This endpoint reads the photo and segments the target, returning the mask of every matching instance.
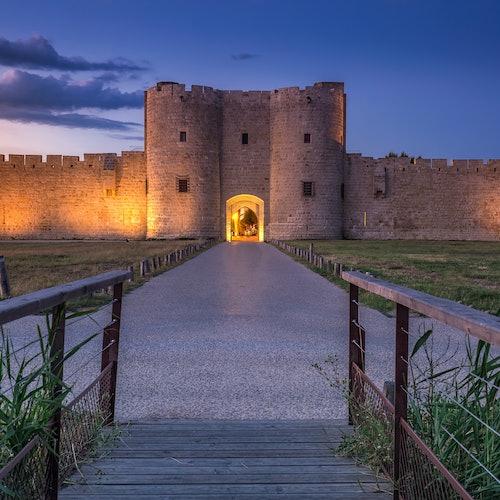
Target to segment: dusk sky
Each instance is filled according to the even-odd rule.
[[[318,81],[344,81],[348,98],[348,150],[381,157],[392,151],[439,158],[500,158],[500,2],[496,0],[418,0],[284,1],[262,0],[228,1],[106,0],[24,1],[0,0],[0,153],[79,154],[86,152],[118,152],[124,149],[142,149],[143,90],[161,80],[207,85],[223,89],[270,89],[289,86],[306,86]]]

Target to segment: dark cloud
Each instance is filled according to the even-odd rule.
[[[0,105],[33,109],[45,109],[57,111],[68,111],[83,108],[93,108],[107,110],[126,108],[141,108],[143,104],[143,92],[139,91],[131,92],[124,92],[116,88],[105,87],[105,83],[112,77],[108,74],[103,76],[82,81],[75,81],[65,76],[57,78],[52,76],[42,76],[19,70],[8,70],[0,78]]]
[[[120,140],[137,141],[144,141],[144,136],[138,135],[130,135],[112,134],[108,134],[111,138]]]
[[[145,70],[147,67],[136,64],[124,58],[116,58],[112,60],[97,62],[88,61],[82,57],[67,57],[60,55],[48,40],[42,36],[38,35],[27,39],[21,39],[14,41],[7,40],[6,38],[0,37],[0,65],[33,69],[56,69],[66,71],[112,71],[125,72]]]
[[[117,82],[123,79],[122,75],[112,72],[106,72],[101,74],[94,77],[94,80],[100,81],[104,83],[108,83]]]
[[[246,53],[240,53],[238,54],[232,54],[231,57],[234,60],[240,61],[245,60],[247,60],[259,57],[259,55],[258,54]]]
[[[76,113],[62,113],[58,114],[45,110],[37,110],[7,107],[5,106],[0,106],[0,119],[23,123],[34,123],[72,128],[101,129],[106,130],[127,131],[142,125],[135,122],[126,122],[114,120],[96,116]]]

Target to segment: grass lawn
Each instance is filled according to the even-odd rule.
[[[0,241],[0,255],[5,255],[8,274],[13,295],[18,295],[44,288],[61,284],[116,269],[126,269],[133,264],[136,276],[135,286],[140,283],[139,276],[139,263],[141,259],[165,254],[195,242],[186,240],[158,241]]]
[[[335,261],[356,269],[369,272],[377,277],[431,294],[460,302],[496,315],[500,315],[500,242],[415,241],[368,241],[354,240],[320,241],[314,241],[315,252]],[[390,311],[393,307],[391,303],[370,294],[364,294],[364,302],[381,310]],[[308,247],[310,241],[292,241],[295,246]],[[347,288],[346,283],[341,280],[334,280],[338,283]]]

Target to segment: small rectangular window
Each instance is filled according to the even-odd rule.
[[[186,142],[187,140],[187,135],[186,131],[181,131],[180,134],[180,142]]]
[[[114,190],[112,189],[106,189],[106,196],[108,197],[112,197],[114,193]]]
[[[180,193],[185,193],[189,192],[189,179],[190,178],[187,177],[183,178],[177,178],[177,191]]]
[[[311,134],[309,133],[305,133],[304,136],[304,143],[310,143],[311,141]]]
[[[309,181],[304,181],[303,184],[303,196],[307,197],[311,197],[314,196],[314,183]]]
[[[242,133],[242,143],[243,145],[247,145],[248,143],[248,133]]]

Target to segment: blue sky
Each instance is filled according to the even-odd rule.
[[[467,158],[500,158],[500,2],[495,0],[456,1],[432,0],[352,0],[348,1],[204,0],[150,0],[22,1],[0,0],[0,153],[57,153],[72,154],[142,148],[142,90],[160,80],[172,80],[192,84],[203,84],[225,89],[268,89],[287,86],[303,86],[323,80],[345,81],[348,98],[348,150],[381,157],[391,150],[430,157]]]

